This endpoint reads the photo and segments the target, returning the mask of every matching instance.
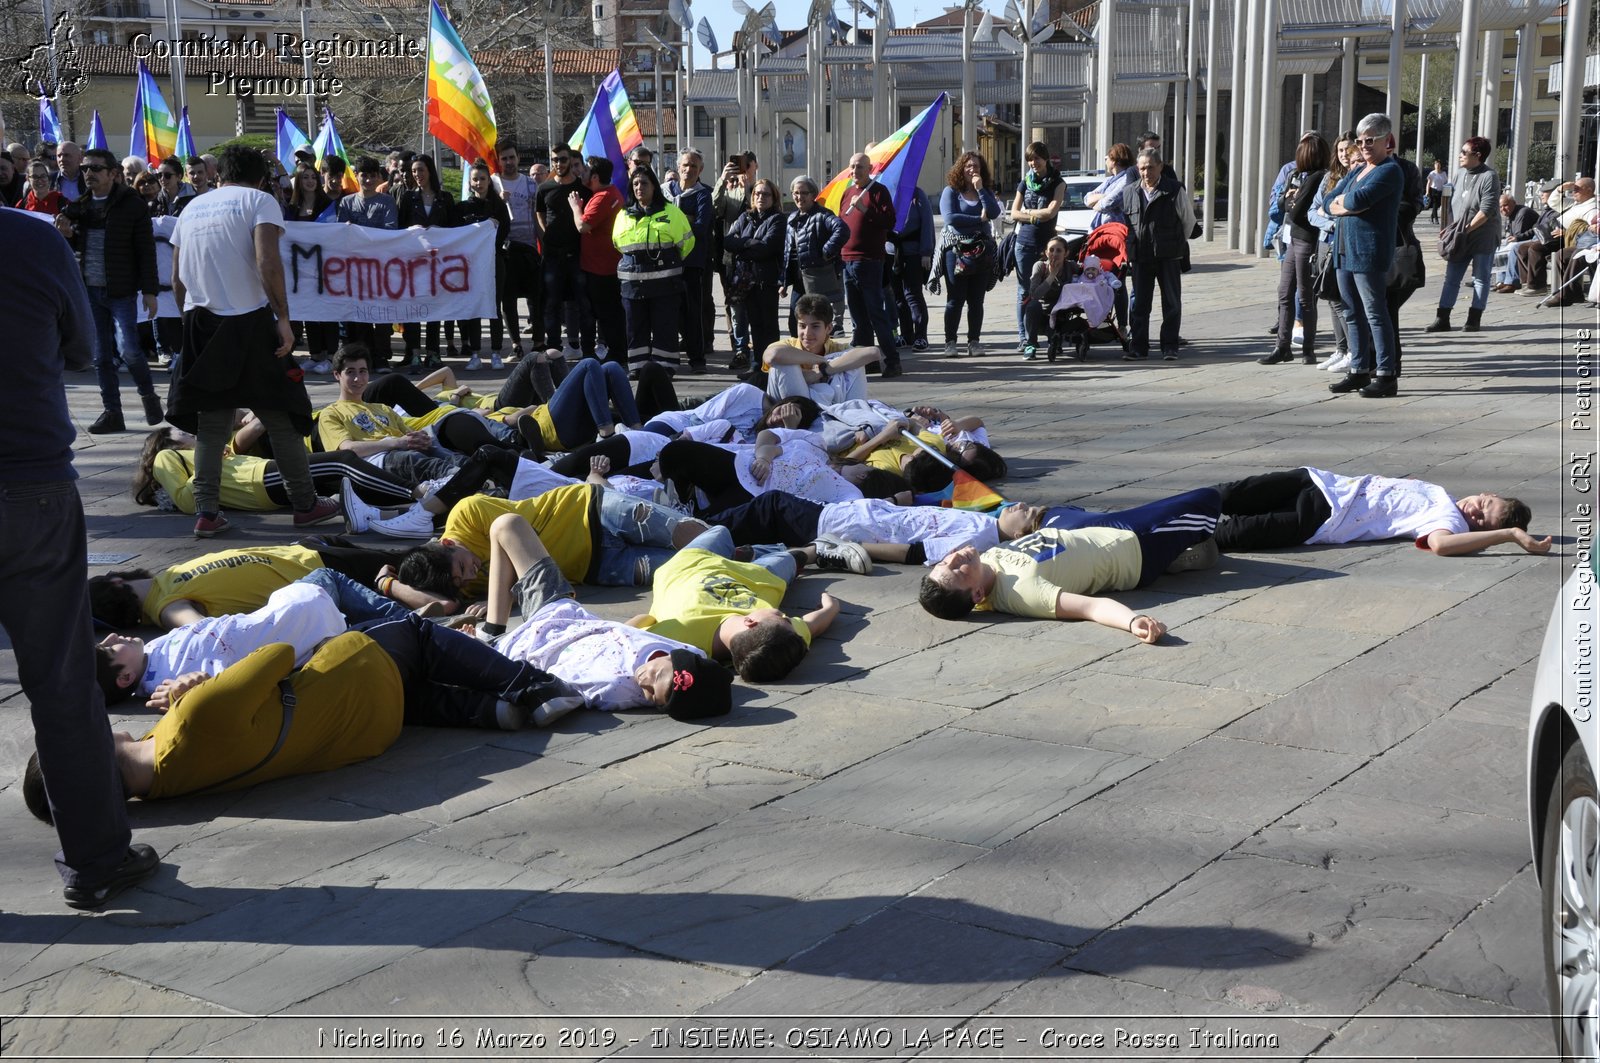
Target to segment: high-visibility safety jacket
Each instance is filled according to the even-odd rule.
[[[637,203],[618,213],[613,224],[613,243],[621,255],[617,273],[624,298],[641,299],[680,294],[684,259],[694,248],[695,238],[686,215],[674,204],[665,203],[655,212],[647,214]]]

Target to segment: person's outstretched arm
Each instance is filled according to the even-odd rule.
[[[1168,629],[1161,622],[1145,614],[1136,614],[1128,607],[1110,598],[1081,595],[1063,591],[1058,596],[1056,606],[1056,618],[1066,620],[1087,620],[1112,628],[1128,632],[1143,643],[1152,644],[1158,641]]]
[[[803,615],[801,619],[805,622],[814,638],[827,630],[840,611],[840,602],[825,591],[821,596],[821,604],[817,609]]]
[[[511,589],[516,579],[542,558],[549,556],[547,550],[530,524],[517,513],[506,513],[495,519],[489,529],[490,551],[489,563],[487,621],[504,627],[509,621],[511,610]]]
[[[1536,538],[1520,528],[1501,529],[1459,532],[1451,532],[1443,529],[1432,532],[1426,538],[1427,549],[1440,556],[1458,556],[1476,553],[1493,546],[1508,543],[1515,543],[1527,553],[1538,555],[1547,554],[1552,546],[1552,537]]]

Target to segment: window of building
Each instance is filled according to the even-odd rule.
[[[1564,43],[1560,33],[1554,33],[1541,36],[1540,40],[1539,53],[1541,57],[1556,57],[1562,55]]]
[[[597,21],[601,21],[605,18],[604,11],[604,6],[600,4],[596,4],[594,7],[594,13],[593,18]]]
[[[695,139],[706,139],[713,138],[715,134],[715,124],[703,107],[691,107],[693,131]]]
[[[1550,142],[1554,140],[1553,121],[1537,121],[1533,124],[1532,141],[1537,142]]]

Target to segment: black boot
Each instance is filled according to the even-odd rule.
[[[1453,331],[1449,321],[1450,310],[1441,307],[1436,310],[1436,319],[1423,329],[1425,333],[1435,333]]]
[[[1466,321],[1463,327],[1462,331],[1467,332],[1477,332],[1481,330],[1481,319],[1483,310],[1476,308],[1469,308]]]
[[[1285,347],[1280,349],[1276,349],[1270,354],[1257,360],[1258,364],[1265,365],[1270,365],[1284,363],[1292,361],[1293,356],[1288,348]]]

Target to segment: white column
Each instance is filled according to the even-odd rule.
[[[1486,137],[1493,143],[1498,143],[1498,116],[1503,56],[1504,34],[1499,31],[1484,31],[1482,45],[1484,53],[1482,71],[1481,102],[1476,134]]]
[[[1420,57],[1420,67],[1418,101],[1419,105],[1416,135],[1415,156],[1414,161],[1425,173],[1432,165],[1425,165],[1423,159],[1425,148],[1425,140],[1424,136],[1428,104],[1428,52],[1423,52]]]
[[[1341,75],[1339,105],[1339,128],[1334,134],[1334,138],[1342,133],[1353,129],[1357,120],[1355,113],[1355,89],[1357,82],[1357,65],[1359,61],[1356,50],[1357,39],[1353,37],[1343,38],[1343,56],[1341,62]]]
[[[1187,54],[1186,76],[1183,88],[1183,115],[1179,127],[1183,135],[1183,149],[1180,174],[1186,188],[1193,190],[1201,154],[1197,143],[1200,51],[1199,26],[1201,7],[1200,0],[1191,0],[1188,11]]]
[[[1245,98],[1245,113],[1248,119],[1240,128],[1243,156],[1237,205],[1241,213],[1241,253],[1255,258],[1262,223],[1258,193],[1261,144],[1262,88],[1264,83],[1262,71],[1263,8],[1264,0],[1248,0],[1246,7],[1247,27]]]
[[[1246,138],[1245,101],[1247,90],[1244,59],[1248,34],[1248,0],[1231,0],[1232,19],[1232,40],[1230,82],[1230,119],[1228,129],[1229,161],[1229,207],[1227,223],[1228,245],[1230,250],[1243,250],[1241,207],[1244,185],[1244,158],[1243,145]]]
[[[824,149],[822,112],[823,102],[821,87],[824,81],[821,60],[821,52],[827,31],[821,20],[815,17],[816,12],[813,8],[807,36],[807,70],[808,84],[806,122],[806,156],[803,171],[815,177],[824,169],[818,162]],[[816,178],[823,184],[831,179],[831,175]],[[787,193],[789,189],[782,189],[783,193]]]
[[[977,150],[977,110],[972,36],[975,28],[973,7],[969,4],[965,9],[964,16],[962,46],[962,91],[961,148],[963,152]]]
[[[1203,208],[1203,226],[1202,239],[1208,244],[1214,242],[1215,209],[1219,184],[1216,171],[1218,127],[1222,117],[1219,113],[1218,67],[1220,46],[1219,17],[1219,0],[1207,0],[1206,113],[1204,131],[1204,159],[1203,163],[1206,187]]]
[[[1569,180],[1584,167],[1578,155],[1579,134],[1582,103],[1587,31],[1591,7],[1590,0],[1569,0],[1567,5],[1559,117],[1558,121],[1555,175],[1558,179]]]
[[[1097,72],[1095,125],[1099,156],[1107,153],[1113,141],[1113,99],[1116,69],[1113,52],[1117,11],[1117,0],[1101,0],[1101,15],[1097,37]]]
[[[888,135],[892,130],[885,122],[887,101],[886,70],[884,55],[885,39],[890,31],[884,24],[883,10],[880,2],[873,30],[872,58],[873,66],[873,97],[871,109],[871,138],[876,143]]]
[[[1538,22],[1529,22],[1519,29],[1519,40],[1515,74],[1511,141],[1508,153],[1509,158],[1507,188],[1521,202],[1523,198],[1523,188],[1528,176],[1528,161],[1531,136],[1531,106],[1534,83],[1534,65],[1538,47]]]
[[[1403,110],[1401,87],[1405,32],[1407,15],[1405,0],[1391,0],[1391,31],[1389,44],[1387,77],[1386,112],[1390,115],[1396,135],[1397,144]]]
[[[1031,40],[1034,15],[1039,0],[1025,0],[1022,6],[1023,22],[1021,38],[1023,45],[1021,67],[1019,122],[1019,176],[1028,172],[1027,151],[1032,140],[1033,126],[1032,122],[1033,46]]]
[[[1451,143],[1447,146],[1453,160],[1447,162],[1447,168],[1453,172],[1454,154],[1464,140],[1473,134],[1473,112],[1476,101],[1474,97],[1473,82],[1477,71],[1478,19],[1478,0],[1462,0],[1461,29],[1458,36],[1458,53],[1456,63],[1456,76],[1453,97],[1451,127]]]
[[[1284,81],[1277,68],[1279,17],[1279,0],[1261,0],[1262,71],[1260,140],[1259,159],[1255,185],[1258,223],[1262,235],[1265,231],[1264,206],[1267,202],[1278,170],[1282,162],[1281,134]],[[1257,255],[1265,255],[1258,245]]]

